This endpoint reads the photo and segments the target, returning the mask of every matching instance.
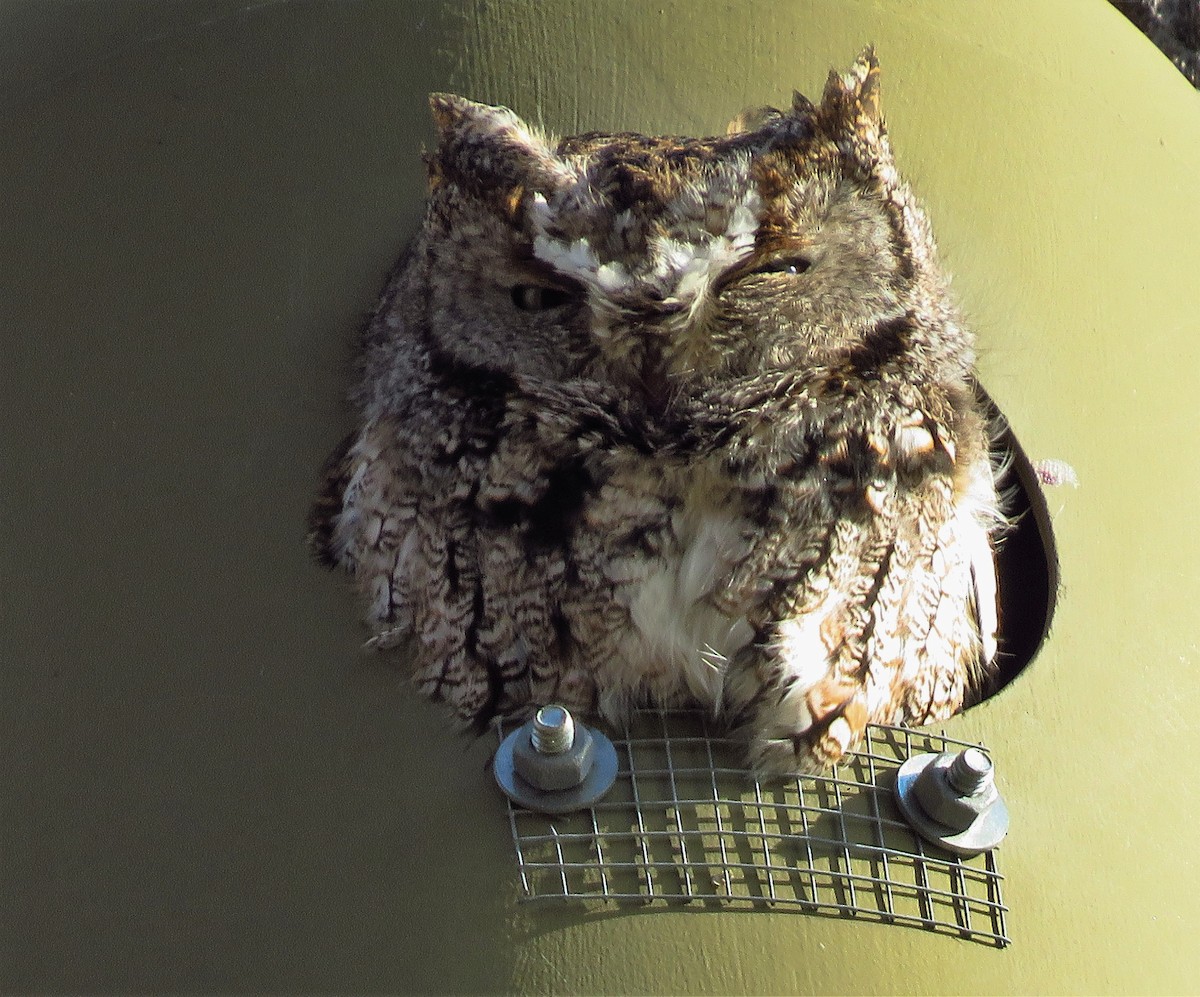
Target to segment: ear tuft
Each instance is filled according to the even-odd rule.
[[[808,118],[814,115],[816,109],[810,99],[799,91],[794,89],[792,103],[792,114],[797,117]]]
[[[438,137],[436,149],[426,157],[432,189],[450,179],[477,193],[493,193],[507,206],[516,187],[523,186],[536,190],[553,188],[565,171],[565,167],[554,155],[544,137],[508,108],[475,102],[454,94],[436,93],[430,96],[430,107]]]
[[[430,109],[439,137],[454,130],[468,115],[472,107],[479,106],[457,95],[448,93],[434,93],[429,96]]]
[[[823,94],[820,111],[829,124],[840,122],[844,128],[849,128],[862,134],[882,131],[882,114],[880,100],[880,68],[873,47],[867,46],[844,75],[831,71]]]
[[[507,107],[490,105],[473,101],[457,95],[446,93],[430,94],[430,108],[439,136],[439,141],[443,144],[470,138],[477,140],[493,139],[531,146],[545,146],[538,135],[514,112]]]

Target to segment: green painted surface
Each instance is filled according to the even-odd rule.
[[[79,4],[0,4],[10,40],[0,107],[0,326],[4,340],[0,737],[2,751],[0,985],[7,990],[698,992],[1156,992],[1197,990],[1200,877],[1192,845],[1200,803],[1189,760],[1198,753],[1200,639],[1195,636],[1197,440],[1200,97],[1104,4],[532,3],[469,5],[305,3],[125,6],[122,22],[81,32]],[[352,331],[420,211],[426,91],[445,88],[508,104],[559,132],[600,127],[711,133],[743,106],[785,101],[793,86],[809,92],[871,40],[883,59],[886,110],[901,164],[928,205],[958,289],[980,335],[983,377],[1032,456],[1070,460],[1083,486],[1051,493],[1065,584],[1051,641],[1028,672],[1000,696],[947,728],[993,747],[1014,822],[1001,854],[1013,947],[1001,952],[907,929],[786,914],[671,911],[595,915],[518,907],[507,823],[485,767],[491,743],[462,740],[392,672],[361,658],[348,586],[310,566],[299,538],[318,467],[348,421],[340,404]]]

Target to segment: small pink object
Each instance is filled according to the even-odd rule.
[[[1064,461],[1056,459],[1044,459],[1033,462],[1033,468],[1040,483],[1045,486],[1059,486],[1068,484],[1074,487],[1079,487],[1079,479],[1077,473],[1071,465]]]

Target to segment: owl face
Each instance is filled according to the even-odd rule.
[[[440,142],[430,158],[431,200],[420,249],[435,275],[430,310],[456,327],[447,344],[491,366],[539,377],[585,376],[625,384],[653,410],[692,384],[773,368],[833,361],[859,341],[868,322],[913,308],[928,235],[924,219],[902,194],[878,110],[876,62],[868,54],[845,76],[832,75],[819,107],[798,95],[787,113],[764,108],[751,120],[734,121],[725,137],[696,139],[590,134],[551,144],[509,111],[442,94],[431,99]]]

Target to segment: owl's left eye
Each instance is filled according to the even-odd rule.
[[[559,307],[568,303],[572,300],[572,296],[569,292],[562,289],[533,284],[516,284],[511,289],[511,295],[513,303],[518,309],[529,312],[539,312]]]

